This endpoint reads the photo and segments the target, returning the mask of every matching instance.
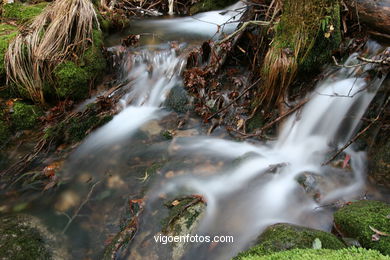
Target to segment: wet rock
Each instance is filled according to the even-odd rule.
[[[390,257],[383,255],[376,251],[372,250],[368,250],[361,248],[350,247],[352,248],[338,249],[340,250],[320,249],[297,249],[284,251],[271,254],[263,256],[249,255],[238,259],[241,260],[278,260],[293,259],[328,260],[344,259],[365,260],[389,260]]]
[[[268,227],[259,237],[255,246],[246,251],[239,254],[235,259],[246,259],[244,258],[251,255],[260,256],[270,254],[276,252],[294,249],[308,249],[313,247],[313,242],[317,237],[321,242],[322,248],[331,249],[340,249],[346,246],[335,236],[333,234],[318,230],[286,223],[280,223]]]
[[[338,229],[345,235],[357,239],[363,247],[377,250],[386,255],[390,255],[390,236],[383,236],[374,231],[374,229],[383,233],[390,234],[390,221],[389,217],[390,213],[390,205],[383,202],[363,200],[362,201],[358,201],[345,206],[337,211],[334,215],[334,221]]]
[[[174,110],[176,112],[180,113],[184,113],[190,110],[191,110],[192,107],[191,102],[192,104],[192,99],[187,93],[185,89],[180,85],[175,85],[170,91],[165,102],[165,106],[170,109]]]
[[[9,215],[0,217],[0,259],[4,260],[8,259],[13,260],[20,259],[70,259],[69,253],[64,246],[65,242],[60,240],[60,235],[49,232],[45,226],[40,221],[40,220],[34,217],[26,215]]]
[[[191,196],[186,198],[169,201],[166,205],[170,210],[170,214],[165,220],[163,226],[163,231],[164,235],[173,236],[180,236],[193,235],[201,220],[205,211],[206,206],[199,197],[194,196],[194,197]],[[177,260],[181,259],[185,252],[189,243],[185,243],[185,241],[181,241],[172,243],[172,259]]]
[[[302,187],[307,194],[317,201],[321,199],[321,194],[326,194],[330,192],[335,189],[340,188],[349,183],[353,181],[353,172],[343,169],[328,168],[330,169],[324,171],[323,174],[319,174],[310,172],[304,172],[297,176],[296,180]]]

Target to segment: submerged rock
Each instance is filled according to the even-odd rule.
[[[9,215],[7,216],[0,217],[0,259],[20,260],[25,259],[70,259],[68,252],[65,248],[62,240],[61,242],[59,236],[48,231],[46,227],[37,218],[27,215]]]
[[[352,247],[353,248],[348,248],[336,250],[324,249],[297,249],[284,251],[262,256],[252,255],[248,255],[240,259],[244,260],[275,260],[296,259],[319,260],[335,260],[339,259],[348,260],[389,260],[390,257],[382,255],[378,251]]]
[[[286,223],[280,223],[268,227],[259,237],[255,246],[246,251],[239,254],[235,259],[240,260],[245,259],[249,256],[260,256],[282,251],[293,249],[297,249],[313,248],[313,242],[318,238],[321,242],[322,248],[331,249],[340,249],[345,247],[344,243],[340,241],[337,237],[330,233],[310,228],[295,225]]]
[[[355,202],[340,209],[334,214],[334,221],[339,230],[348,237],[352,237],[357,239],[363,247],[377,250],[386,255],[390,255],[390,236],[382,235],[378,234],[375,230],[390,235],[390,205],[383,202],[363,200]]]

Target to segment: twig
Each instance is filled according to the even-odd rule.
[[[246,93],[255,86],[257,85],[257,84],[260,80],[260,78],[257,80],[251,85],[245,89],[244,90],[240,95],[228,104],[207,118],[206,121],[208,121],[217,115],[221,112],[225,110],[237,101]]]
[[[371,121],[371,123],[357,134],[347,143],[332,156],[329,160],[322,164],[322,166],[324,166],[328,164],[332,161],[347,148],[353,143],[369,129],[372,125],[378,121],[385,108],[390,100],[390,97],[388,97],[386,101],[382,107],[380,111],[375,119]]]
[[[260,133],[264,132],[264,130],[266,130],[271,127],[275,124],[282,120],[284,118],[291,114],[302,107],[302,106],[308,102],[308,99],[306,99],[302,101],[297,105],[293,108],[288,111],[271,122],[267,124],[260,129]]]
[[[89,201],[92,194],[96,185],[97,185],[102,181],[97,181],[97,182],[93,184],[90,190],[85,199],[76,210],[62,231],[62,234],[64,234],[67,230],[76,217],[77,217],[80,215],[78,214],[88,201]]]
[[[370,59],[359,56],[358,58],[357,56],[357,59],[363,61],[367,63],[371,63],[383,65],[390,65],[390,57],[387,57],[380,60]]]
[[[368,62],[352,65],[343,65],[339,64],[335,57],[333,55],[332,57],[334,62],[336,66],[344,68],[353,68],[366,65],[367,63]]]

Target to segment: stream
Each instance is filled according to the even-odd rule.
[[[62,174],[65,183],[44,199],[36,199],[39,195],[21,199],[31,200],[31,204],[24,212],[39,216],[48,226],[64,232],[70,239],[74,259],[98,258],[111,235],[119,231],[119,223],[129,200],[145,198],[146,203],[138,231],[127,251],[122,253],[118,259],[169,259],[162,247],[146,246],[155,243],[152,236],[161,231],[160,224],[165,215],[156,217],[155,212],[165,212],[160,199],[196,194],[201,195],[207,203],[207,208],[195,234],[202,235],[229,235],[234,237],[234,244],[221,244],[211,251],[208,244],[192,244],[181,259],[208,259],[223,260],[230,259],[246,248],[268,225],[280,222],[287,222],[330,231],[332,224],[332,208],[321,206],[362,197],[365,191],[366,153],[351,145],[345,152],[351,157],[349,167],[345,168],[322,164],[355,135],[361,125],[361,119],[385,77],[368,77],[373,65],[354,68],[330,68],[325,77],[306,98],[308,102],[284,122],[276,140],[264,142],[254,141],[239,142],[228,137],[222,128],[207,136],[200,119],[192,114],[184,126],[177,130],[177,124],[184,116],[163,107],[171,88],[183,87],[181,75],[186,65],[186,55],[205,40],[218,38],[224,33],[232,32],[237,24],[243,6],[241,2],[224,10],[199,14],[193,17],[165,18],[142,20],[133,24],[129,31],[110,36],[107,40],[109,51],[114,53],[121,48],[118,76],[126,92],[117,105],[118,113],[110,122],[91,133],[71,154],[64,163]],[[118,40],[129,33],[141,35],[140,46],[123,49]],[[320,183],[316,196],[304,190],[297,180],[302,176]],[[384,48],[370,40],[366,47],[366,56],[372,57]],[[74,220],[68,223],[72,213],[85,198],[90,198]],[[166,139],[162,133],[167,129],[175,129],[174,139]],[[354,52],[344,64],[356,64],[358,54]],[[148,257],[152,247],[156,258]]]

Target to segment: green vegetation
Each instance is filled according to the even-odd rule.
[[[6,51],[8,47],[10,41],[17,35],[18,31],[16,26],[14,26],[6,24],[0,24],[0,86],[4,84],[5,82],[5,75],[4,56]]]
[[[35,127],[37,122],[38,122],[39,117],[42,116],[42,112],[40,108],[35,105],[32,105],[26,104],[22,102],[15,102],[14,106],[13,107],[12,119],[12,123],[15,129],[18,130],[23,130],[33,128]]]
[[[335,223],[343,233],[358,240],[363,247],[377,250],[386,255],[390,255],[390,236],[380,236],[379,241],[373,241],[371,236],[376,233],[370,228],[372,228],[385,233],[390,234],[390,220],[388,217],[390,214],[390,205],[383,202],[375,201],[362,200],[343,207],[334,214],[334,219]]]
[[[322,249],[297,249],[274,253],[269,255],[261,256],[251,255],[241,258],[241,260],[283,260],[287,259],[312,260],[390,260],[390,257],[382,255],[378,251],[352,247],[338,250]]]
[[[17,21],[19,23],[23,23],[28,21],[40,14],[43,10],[48,4],[47,2],[43,2],[38,4],[32,5],[28,5],[20,3],[17,3],[7,4],[3,6],[3,16],[4,18],[13,19]]]
[[[333,249],[340,249],[346,246],[336,237],[333,234],[322,231],[295,225],[282,223],[269,226],[258,239],[257,245],[242,253],[240,253],[236,259],[242,259],[247,256],[254,255],[265,255],[276,252],[299,248],[303,249],[306,248],[312,248],[314,240],[317,238],[322,242],[322,248]]]

